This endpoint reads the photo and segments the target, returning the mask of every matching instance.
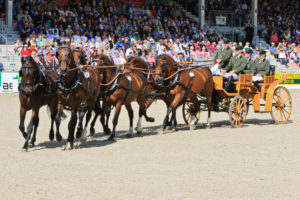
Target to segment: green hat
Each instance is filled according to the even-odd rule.
[[[244,49],[239,45],[236,45],[235,48],[236,51]]]
[[[225,37],[223,41],[225,45],[226,44],[229,44],[230,42],[230,40],[226,38]]]
[[[252,53],[252,50],[250,48],[246,48],[245,53],[250,54]]]
[[[266,53],[266,51],[262,49],[259,50],[259,55],[267,54]]]

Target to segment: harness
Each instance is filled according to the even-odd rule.
[[[188,94],[191,93],[195,95],[198,95],[192,91],[191,92],[192,83],[193,85],[194,73],[190,70],[194,68],[184,70],[179,66],[178,66],[176,74],[173,79],[171,84],[169,85],[165,85],[164,83],[164,86],[171,89],[178,85],[185,89],[186,91],[183,100],[183,102],[186,101]],[[190,79],[189,85],[187,86],[180,82],[179,80],[181,75],[183,71],[187,71]]]

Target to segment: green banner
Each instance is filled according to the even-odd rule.
[[[281,78],[285,75],[287,74],[291,74],[291,76],[287,79],[280,83],[282,85],[300,85],[300,73],[275,73],[275,80],[277,80]]]

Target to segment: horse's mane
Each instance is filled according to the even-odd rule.
[[[169,64],[173,64],[177,62],[170,56],[166,54],[162,54],[157,57],[162,60],[167,60],[165,61]]]
[[[137,56],[133,57],[130,57],[128,61],[128,63],[133,63],[134,65],[138,65],[138,67],[147,69],[149,64],[143,59],[141,57]]]

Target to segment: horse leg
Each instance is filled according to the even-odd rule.
[[[130,126],[130,127],[127,134],[126,135],[127,137],[131,137],[133,132],[133,119],[134,115],[132,107],[130,102],[128,103],[126,103],[125,106],[128,112],[129,119],[130,123],[129,122]]]
[[[59,129],[61,121],[61,117],[64,115],[63,110],[64,109],[63,105],[59,104],[58,107],[56,114],[55,120],[56,128],[56,140],[59,144],[60,143],[62,142],[62,137],[60,133],[60,129]]]
[[[82,122],[83,124],[83,119],[85,115],[86,112],[85,109],[80,109],[79,114],[78,112],[79,118],[79,120],[76,133],[76,138],[79,139],[81,137],[83,129],[83,125]]]
[[[27,133],[25,132],[25,128],[24,123],[26,114],[26,110],[21,104],[20,109],[20,120],[19,129],[21,132],[25,140],[27,137]]]
[[[147,122],[155,122],[155,119],[153,117],[149,117],[145,111],[144,116]],[[150,106],[154,101],[154,99],[152,98],[149,99],[148,98],[145,104],[146,109],[150,107]]]
[[[29,124],[27,128],[27,135],[26,140],[24,144],[23,149],[29,150],[28,149],[28,145],[31,135],[33,128],[34,125],[36,124],[37,116],[39,108],[32,108],[32,116]]]
[[[108,126],[110,116],[110,112],[111,112],[108,106],[107,107],[103,106],[103,112],[101,113],[101,117],[100,119],[102,124],[103,122],[103,124],[105,123],[104,129],[104,133],[107,135],[108,135],[112,132],[111,131],[109,128],[109,124]],[[106,123],[105,121],[105,114],[106,116]]]
[[[67,142],[65,149],[66,150],[71,150],[73,148],[74,142],[74,136],[75,128],[77,121],[77,110],[72,109],[71,118],[69,122],[68,127],[69,132]]]
[[[87,138],[86,135],[87,131],[87,127],[89,122],[91,118],[92,112],[92,108],[90,111],[89,109],[86,115],[86,119],[85,126],[83,130],[81,135],[80,140],[82,143],[86,142]]]
[[[94,117],[91,123],[90,128],[90,134],[92,137],[95,133],[95,131],[94,127],[97,119],[101,113],[101,108],[97,102],[96,105],[94,109],[95,116]],[[104,128],[104,122],[103,124],[101,120],[102,127],[103,126]]]
[[[192,119],[190,125],[190,130],[194,130],[196,127],[197,116],[196,116],[199,110],[200,106],[200,105],[196,96],[194,95],[190,97],[190,101],[192,102],[194,110],[193,111]]]
[[[37,112],[36,114],[36,118],[34,122],[33,136],[30,142],[33,148],[35,146],[36,136],[37,128],[39,124],[39,117]]]
[[[113,130],[108,140],[114,140],[115,134],[115,130],[118,122],[118,118],[121,110],[122,102],[123,101],[118,101],[115,108],[115,112],[113,120]]]
[[[139,109],[139,117],[136,128],[137,133],[139,136],[142,132],[142,116],[145,115],[146,111],[146,108],[144,102],[143,97],[142,97],[138,99]]]
[[[176,109],[179,104],[182,100],[184,96],[184,91],[182,92],[178,92],[174,98],[172,102],[168,108],[167,111],[167,113],[163,122],[163,132],[166,129],[168,121],[168,117],[171,112],[173,112],[174,117],[176,114]],[[177,124],[177,119],[176,122]],[[172,121],[172,118],[171,119]]]
[[[49,134],[49,137],[50,141],[53,141],[54,137],[54,127],[53,129],[54,125],[54,122],[56,114],[55,111],[54,113],[51,106],[51,126]]]

